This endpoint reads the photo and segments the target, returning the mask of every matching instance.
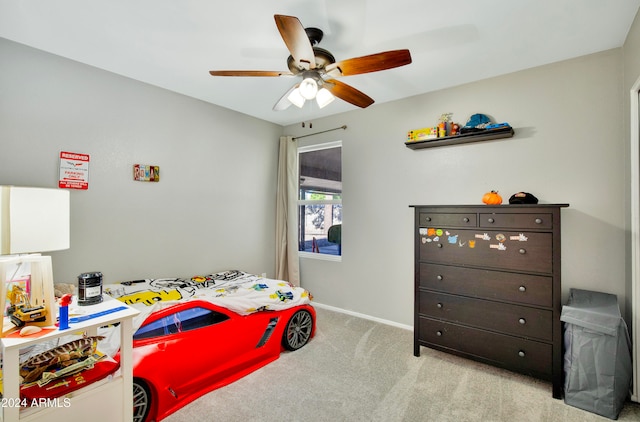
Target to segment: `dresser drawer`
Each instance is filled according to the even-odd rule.
[[[448,293],[502,301],[506,301],[548,307],[552,307],[552,278],[548,276],[542,276],[485,270],[435,264],[419,263],[420,274],[419,287]]]
[[[421,261],[469,266],[475,266],[511,270],[518,270],[530,272],[551,273],[553,269],[552,252],[552,233],[500,231],[486,231],[462,229],[437,229],[435,233],[428,229],[421,229],[420,236],[419,256]]]
[[[461,353],[471,358],[526,374],[546,379],[550,379],[552,372],[552,345],[539,342],[486,331],[469,327],[465,327],[442,321],[421,317],[419,321],[420,336],[419,343],[448,351]]]
[[[528,338],[534,338],[548,341],[552,341],[553,323],[552,311],[548,310],[484,300],[433,292],[421,291],[419,295],[419,315],[475,327]]]
[[[421,212],[419,216],[419,226],[423,227],[477,227],[477,213],[429,213]]]
[[[502,228],[513,228],[521,230],[532,229],[551,229],[553,224],[552,214],[548,213],[537,213],[533,214],[521,213],[481,213],[479,219],[479,226],[485,228],[493,228],[497,227]]]

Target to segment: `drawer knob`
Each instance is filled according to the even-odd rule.
[[[525,357],[526,355],[526,353],[522,350],[521,349],[518,353],[519,356],[521,357]]]
[[[441,280],[439,281],[443,280],[443,276],[441,275],[437,275],[437,280]]]
[[[440,337],[441,336],[443,335],[442,331],[438,331],[437,330],[436,335]]]
[[[487,221],[490,223],[494,223],[496,221],[492,218],[489,218]]]
[[[542,224],[542,222],[543,222],[541,218],[536,218],[535,221],[536,224]]]
[[[522,249],[519,249],[519,253],[522,254],[526,254],[526,250],[524,248],[520,248]]]
[[[431,217],[428,216],[424,219],[427,221],[431,221],[432,220]]]
[[[520,286],[518,290],[521,292],[525,292],[526,291],[526,287],[524,286]]]
[[[442,307],[443,309],[443,304],[441,303],[437,303],[437,307],[441,309]]]
[[[525,325],[526,324],[526,320],[524,318],[520,318],[518,321],[521,325]]]
[[[467,223],[468,221],[469,223],[469,218],[465,217],[464,219],[463,217],[463,222]]]
[[[438,243],[437,246],[438,248],[442,248],[444,246],[440,243]]]

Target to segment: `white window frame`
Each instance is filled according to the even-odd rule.
[[[331,142],[298,147],[297,152],[299,157],[300,153],[315,151],[339,147],[342,148],[342,140]],[[329,261],[342,262],[342,255],[334,255],[322,253],[317,253],[302,251],[298,251],[299,258],[306,258]],[[341,199],[325,200],[305,200],[297,199],[297,209],[301,206],[309,205],[342,204],[343,191],[340,192]],[[295,214],[299,217],[299,212]],[[298,181],[300,176],[298,173]],[[298,220],[298,227],[300,223]]]

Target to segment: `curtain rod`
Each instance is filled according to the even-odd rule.
[[[343,126],[335,128],[322,131],[314,133],[296,137],[293,137],[294,140],[306,137],[324,133],[341,129],[346,130],[348,126],[344,125]]]

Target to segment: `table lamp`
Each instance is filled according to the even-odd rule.
[[[52,264],[50,256],[43,256],[39,253],[66,249],[70,248],[70,191],[55,189],[30,187],[0,186],[0,308],[3,312],[3,328],[0,335],[5,336],[5,330],[27,324],[42,326],[49,326],[55,324]],[[22,281],[23,285],[13,281],[25,274],[29,275],[28,281]],[[7,291],[9,287],[10,302],[7,306]],[[40,308],[45,311],[40,314],[35,308]],[[6,324],[9,318],[14,324]],[[19,293],[10,294],[15,289]],[[12,310],[7,314],[7,308]]]

